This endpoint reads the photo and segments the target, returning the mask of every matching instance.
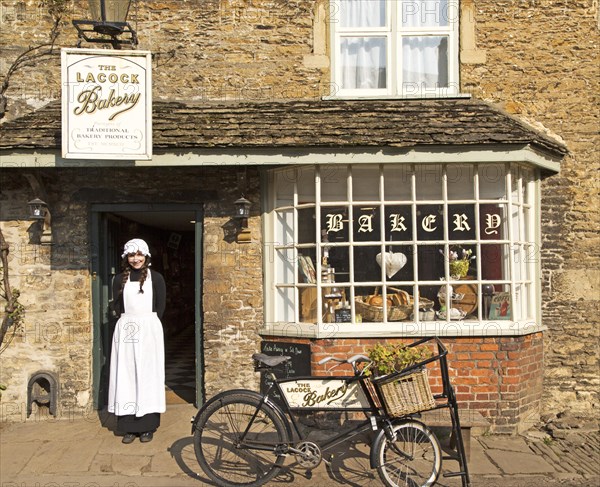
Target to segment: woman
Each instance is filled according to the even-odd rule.
[[[133,442],[138,435],[142,443],[152,441],[153,434],[160,425],[160,416],[166,409],[164,377],[164,343],[161,319],[165,309],[166,297],[166,288],[164,279],[161,274],[149,268],[151,255],[147,243],[140,239],[133,239],[126,243],[122,254],[124,271],[117,275],[113,283],[113,294],[118,321],[113,335],[109,386],[108,411],[117,415],[117,430],[124,434],[122,442],[128,444]]]

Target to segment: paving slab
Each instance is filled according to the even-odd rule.
[[[478,441],[474,441],[471,446],[470,458],[467,465],[469,470],[470,475],[499,475],[502,473],[499,468],[495,465],[485,453],[483,446]]]
[[[488,449],[485,454],[501,469],[503,473],[510,475],[514,475],[518,474],[522,475],[539,474],[547,473],[549,474],[557,472],[551,465],[538,455],[531,453],[519,452],[516,455],[514,451]]]
[[[42,442],[38,440],[39,441],[21,443],[21,442],[2,443],[0,446],[0,470],[3,476],[6,475],[13,475],[17,474],[23,470],[31,459],[35,454],[36,450],[42,447]],[[2,435],[2,440],[4,440],[4,435]]]
[[[525,440],[522,437],[494,435],[496,436],[486,436],[478,437],[477,440],[486,447],[486,449],[502,450],[527,453],[531,453],[531,450]]]
[[[150,469],[150,464],[153,457],[146,455],[121,455],[113,454],[111,463],[114,472],[118,474],[130,476],[139,476],[144,472]]]

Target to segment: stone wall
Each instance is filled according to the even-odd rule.
[[[150,50],[153,54],[153,91],[155,99],[183,100],[261,100],[319,98],[330,89],[323,63],[314,62],[313,47],[313,21],[319,14],[318,23],[322,27],[319,41],[324,44],[327,18],[324,9],[317,10],[316,2],[297,0],[143,0],[130,12],[129,21],[139,33],[139,50]],[[51,26],[51,19],[38,0],[0,0],[0,40],[3,50],[0,56],[0,77],[4,76],[13,60],[28,46],[46,42]],[[60,57],[58,52],[54,56],[14,74],[8,94],[12,100],[9,118],[60,96]],[[58,47],[75,47],[77,40],[76,30],[71,24],[71,19],[87,19],[87,0],[71,0],[58,41]],[[84,43],[83,47],[100,47]]]
[[[260,218],[257,214],[259,189],[257,173],[249,169],[247,197],[254,202],[255,214],[249,219],[253,242],[240,244],[225,235],[234,201],[239,197],[236,172],[229,169],[171,169],[166,173],[160,169],[86,169],[36,170],[36,174],[45,184],[52,213],[53,246],[30,245],[28,230],[32,223],[26,220],[27,202],[32,190],[20,171],[3,169],[0,217],[1,228],[10,246],[10,273],[12,286],[21,290],[21,301],[26,309],[24,328],[13,339],[1,356],[0,383],[8,385],[0,403],[0,421],[26,420],[27,384],[32,373],[45,369],[56,374],[60,382],[59,416],[64,418],[79,414],[92,414],[91,394],[92,332],[91,274],[90,268],[92,245],[89,239],[90,205],[94,203],[145,202],[167,201],[171,203],[205,204],[204,234],[203,302],[204,318],[204,364],[208,395],[226,386],[247,386],[258,382],[250,366],[250,355],[258,349],[258,329],[262,324],[262,267]]]
[[[572,153],[562,162],[561,173],[545,180],[542,190],[542,248],[539,253],[543,271],[543,323],[547,326],[543,409],[548,413],[570,412],[581,415],[597,415],[599,404],[598,360],[599,356],[598,340],[600,284],[600,247],[598,243],[599,214],[598,181],[599,157],[600,95],[599,18],[597,1],[533,0],[516,2],[512,1],[475,1],[476,46],[485,56],[485,63],[463,64],[461,69],[463,89],[478,97],[497,103],[507,111],[563,138]]]
[[[599,17],[597,0],[461,0],[461,91],[498,104],[510,113],[564,139],[571,152],[562,165],[561,173],[545,180],[542,193],[542,238],[543,320],[549,331],[546,335],[544,410],[554,413],[569,410],[585,415],[598,414],[598,320],[600,267],[598,179],[599,157],[596,149],[600,146],[598,108],[600,102]],[[203,99],[257,100],[289,98],[316,98],[329,92],[327,1],[323,0],[304,1],[298,0],[145,0],[130,17],[140,35],[140,47],[154,52],[154,97],[184,100]],[[27,46],[44,41],[50,29],[50,19],[37,0],[0,0],[0,77]],[[55,57],[15,74],[8,93],[11,98],[9,118],[60,96],[59,57]],[[69,20],[86,17],[86,0],[73,0],[59,43],[67,48],[76,45],[76,33]],[[242,313],[244,299],[238,299],[240,308],[230,311]],[[22,242],[23,226],[14,229]]]

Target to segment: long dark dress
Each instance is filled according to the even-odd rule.
[[[122,433],[133,433],[154,432],[160,425],[160,412],[149,412],[141,415],[131,414],[123,414],[123,407],[119,408],[118,404],[109,404],[109,411],[117,413],[117,430]],[[152,283],[152,310],[160,320],[165,310],[166,298],[166,288],[164,279],[160,273],[151,270],[148,281]],[[118,274],[113,283],[113,296],[117,297],[115,301],[115,310],[118,317],[129,311],[125,309],[125,302],[121,291],[123,274]],[[117,353],[130,353],[132,345],[126,342],[137,341],[139,329],[132,334],[129,327],[123,336],[115,339],[121,343],[122,350],[117,344],[113,343],[113,350],[117,350]],[[159,333],[155,338],[151,338],[151,347],[145,353],[164,357],[164,344],[162,338],[162,328],[155,330],[155,334]],[[129,276],[128,285],[139,282],[142,274],[142,270],[132,270]],[[164,375],[164,358],[161,364],[156,364]],[[118,367],[117,361],[111,361],[111,369]],[[116,382],[115,378],[117,373],[113,370],[111,374],[111,379]],[[138,406],[138,399],[136,394],[133,402]],[[161,409],[160,407],[150,406],[150,410],[155,409]],[[154,356],[145,357],[153,361]],[[140,398],[142,408],[146,406]],[[115,334],[124,331],[116,329]],[[154,321],[155,327],[159,325]],[[132,340],[129,336],[137,338]],[[158,385],[164,388],[164,384]],[[139,285],[135,284],[136,290]],[[120,365],[123,366],[123,360]]]

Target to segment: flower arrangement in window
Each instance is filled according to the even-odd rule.
[[[472,250],[468,250],[461,247],[455,247],[457,248],[450,247],[448,256],[447,257],[441,249],[440,253],[446,257],[449,262],[450,273],[450,277],[459,279],[467,276],[471,261],[477,257],[472,254]]]

